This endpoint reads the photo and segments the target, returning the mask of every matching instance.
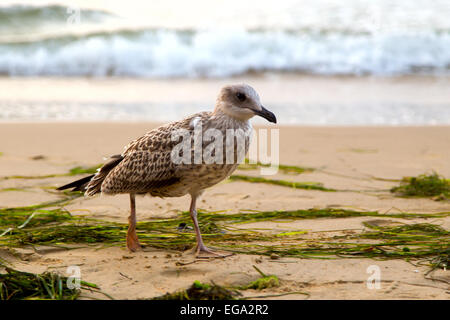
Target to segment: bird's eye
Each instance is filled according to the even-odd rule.
[[[246,100],[246,95],[244,93],[238,92],[236,95],[236,96],[238,99],[238,100],[242,102]]]

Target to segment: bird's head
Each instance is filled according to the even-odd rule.
[[[261,104],[259,96],[255,90],[250,86],[246,84],[239,84],[237,85],[229,85],[222,88],[218,96],[216,104],[216,109],[218,109],[229,116],[241,120],[245,121],[256,115],[260,116],[266,119],[270,122],[276,123],[276,118],[274,114],[265,108]]]

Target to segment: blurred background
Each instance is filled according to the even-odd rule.
[[[277,114],[281,124],[304,125],[450,125],[450,0],[352,0],[208,1],[198,0],[140,1],[136,0],[42,1],[2,0],[0,7],[0,121],[171,121],[201,110],[211,110],[220,85],[245,81],[256,88],[265,104]]]

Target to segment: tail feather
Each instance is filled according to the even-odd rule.
[[[97,173],[83,178],[72,182],[56,189],[58,190],[63,190],[73,188],[72,191],[81,191],[86,192],[86,195],[91,196],[97,193],[101,193],[101,185],[103,181],[111,170],[115,167],[122,161],[124,157],[120,155],[111,156],[111,160],[106,163],[99,169]]]
[[[115,168],[123,159],[124,157],[120,155],[116,155],[111,157],[111,160],[102,166],[97,173],[88,184],[86,188],[86,195],[91,196],[101,192],[101,186],[104,180],[111,170]]]
[[[85,191],[86,189],[86,187],[89,182],[95,175],[95,174],[88,176],[78,180],[74,181],[70,183],[57,188],[57,190],[64,190],[68,189],[73,188],[72,191]]]

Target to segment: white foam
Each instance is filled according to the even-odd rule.
[[[251,71],[296,71],[320,74],[360,74],[392,75],[420,73],[432,74],[439,73],[449,74],[450,65],[450,33],[419,33],[360,35],[334,33],[321,35],[281,32],[251,32],[244,30],[221,30],[196,32],[190,35],[174,31],[145,31],[134,36],[124,35],[93,36],[75,40],[62,44],[42,41],[21,46],[0,45],[0,73],[15,76],[23,75],[30,76],[50,75],[69,76],[99,76],[182,77],[223,77],[241,74]]]
[[[435,74],[450,74],[450,2],[446,0],[348,0],[344,1],[328,0],[245,1],[235,0],[212,2],[204,0],[180,1],[151,1],[129,0],[125,2],[114,1],[106,5],[99,1],[90,1],[91,9],[80,8],[82,23],[73,25],[67,22],[67,2],[62,0],[53,0],[57,5],[41,6],[0,6],[0,71],[0,73],[13,76],[38,76],[42,75],[77,76],[201,77],[224,77],[254,71],[295,71],[319,74],[361,74],[392,75],[418,73]],[[139,11],[134,7],[139,2]]]

